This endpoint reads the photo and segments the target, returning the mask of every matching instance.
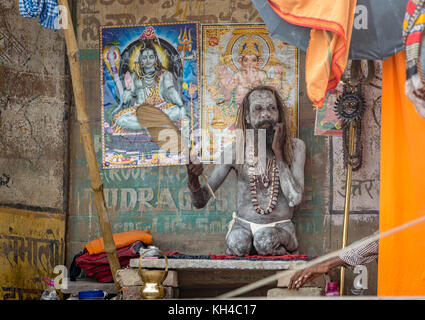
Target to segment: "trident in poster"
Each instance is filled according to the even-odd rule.
[[[357,170],[361,167],[362,159],[361,134],[361,121],[364,111],[364,107],[365,103],[361,94],[361,82],[357,79],[351,79],[344,82],[343,93],[337,100],[335,106],[335,111],[337,115],[343,122],[343,139],[344,163],[347,168],[345,200],[344,209],[344,216],[342,242],[342,248],[345,248],[347,244],[349,217],[351,190],[352,172]],[[340,295],[343,296],[345,277],[345,268],[342,266],[340,277]],[[361,69],[360,60],[352,62],[351,78],[355,77],[353,70],[357,72]],[[356,144],[356,151],[354,147]]]
[[[180,33],[178,38],[179,46],[178,44],[177,49],[180,53],[181,51],[182,59],[182,64],[183,74],[184,72],[184,66],[185,60],[189,60],[189,57],[186,57],[186,52],[190,53],[192,50],[192,42],[190,29],[188,33],[186,27],[185,28],[183,33],[183,29],[180,29]]]

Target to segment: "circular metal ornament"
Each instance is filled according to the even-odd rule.
[[[364,106],[365,104],[363,99],[360,95],[353,93],[349,93],[347,94],[343,94],[337,98],[334,110],[337,115],[339,119],[345,122],[355,121],[361,119],[364,111]]]

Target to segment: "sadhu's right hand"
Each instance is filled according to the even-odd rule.
[[[200,184],[199,183],[198,177],[203,174],[204,169],[202,163],[196,163],[196,164],[191,161],[188,162],[190,163],[186,165],[188,176],[189,183],[194,187],[198,187],[196,186]]]

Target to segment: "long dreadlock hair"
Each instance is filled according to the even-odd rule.
[[[288,166],[292,166],[292,163],[294,159],[294,155],[292,141],[290,131],[290,121],[288,113],[288,109],[284,102],[279,93],[274,87],[263,85],[252,88],[245,96],[243,100],[238,109],[236,123],[236,128],[241,129],[243,133],[244,143],[246,143],[246,117],[250,111],[250,107],[249,98],[252,92],[259,90],[267,90],[273,93],[275,97],[279,114],[279,118],[278,122],[283,122],[284,126],[284,135],[281,147],[283,151],[283,157]]]

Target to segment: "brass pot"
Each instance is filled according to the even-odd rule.
[[[156,249],[164,256],[166,265],[165,270],[157,270],[141,269],[141,263],[142,257],[151,250],[146,251],[140,256],[139,261],[139,274],[142,280],[141,297],[144,299],[161,299],[165,296],[165,292],[164,288],[162,284],[167,276],[168,272],[168,259],[166,255],[160,250]]]

